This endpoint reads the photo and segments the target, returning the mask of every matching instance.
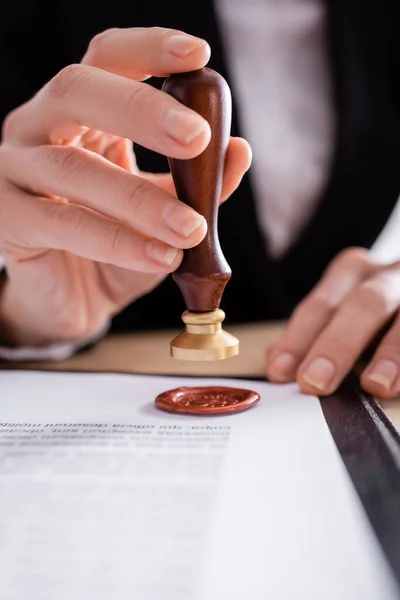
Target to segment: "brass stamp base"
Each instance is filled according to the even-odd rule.
[[[182,319],[186,326],[186,331],[177,336],[171,343],[171,356],[177,359],[183,360],[202,361],[214,361],[233,357],[239,353],[239,342],[237,338],[223,330],[221,324],[225,317],[225,313],[220,309],[206,313],[195,313],[188,311],[182,314]]]

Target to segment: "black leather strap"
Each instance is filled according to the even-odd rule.
[[[327,398],[321,398],[321,406],[329,428],[348,472],[386,557],[400,585],[400,436],[391,422],[375,400],[362,390],[356,378],[352,376],[346,380],[337,393]]]

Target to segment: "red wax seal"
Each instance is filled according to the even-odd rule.
[[[260,400],[260,396],[258,393],[244,389],[212,386],[206,387],[183,387],[168,391],[161,394],[156,398],[155,402],[157,407],[166,411],[176,413],[183,413],[203,415],[208,414],[217,414],[237,412],[250,408]]]

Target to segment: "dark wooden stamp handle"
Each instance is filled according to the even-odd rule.
[[[183,261],[173,276],[182,293],[188,310],[195,312],[208,312],[219,308],[224,288],[231,275],[231,270],[225,259],[220,246],[217,228],[218,209],[220,200],[226,153],[229,141],[231,122],[231,97],[229,88],[225,80],[216,72],[207,67],[196,71],[170,76],[164,84],[163,90],[173,96],[183,104],[197,112],[209,122],[212,134],[208,147],[196,158],[187,160],[169,159],[170,167],[179,199],[193,208],[205,217],[209,229],[204,240],[196,247],[185,251]]]

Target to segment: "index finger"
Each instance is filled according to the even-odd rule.
[[[209,47],[203,40],[174,31],[175,30],[149,29],[113,30],[100,35],[94,39],[84,59],[86,64],[68,65],[56,75],[28,102],[9,115],[5,122],[3,130],[5,140],[26,145],[38,145],[52,143],[78,135],[83,125],[122,137],[126,137],[157,152],[178,158],[191,158],[203,151],[209,140],[209,127],[205,120],[170,96],[146,84],[133,80],[135,74],[139,79],[144,73],[158,74],[191,70],[201,68],[209,59]],[[190,40],[188,48],[198,45],[198,51],[183,52],[182,38]],[[176,56],[176,41],[183,56]],[[112,59],[105,64],[105,55],[110,55]],[[182,136],[183,143],[177,140],[177,136]],[[168,132],[164,131],[168,124]]]
[[[393,269],[382,273],[362,283],[345,301],[335,316],[315,342],[298,370],[297,379],[302,390],[306,393],[317,393],[328,394],[333,392],[351,369],[358,358],[382,327],[395,312],[398,308],[400,295],[400,269]]]
[[[295,310],[281,338],[271,350],[267,358],[267,375],[271,381],[281,382],[293,380],[297,369],[315,341],[327,325],[344,299],[357,285],[374,272],[375,266],[369,257],[368,252],[357,248],[347,249],[338,256],[329,267],[316,287]]]
[[[109,29],[97,35],[91,40],[88,49],[81,62],[136,80],[144,80],[150,76],[163,77],[173,73],[185,72],[198,69],[206,65],[209,60],[211,52],[210,47],[206,41],[178,30],[157,27],[147,28]]]

